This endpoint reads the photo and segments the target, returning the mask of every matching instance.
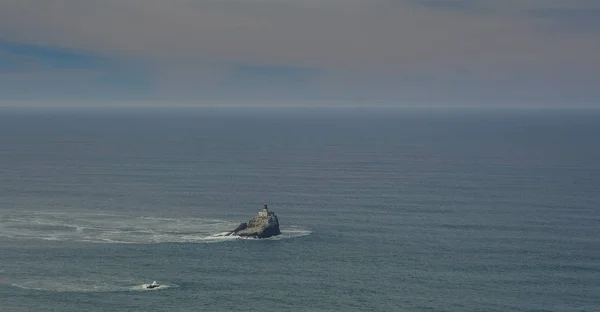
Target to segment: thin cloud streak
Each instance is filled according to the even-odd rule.
[[[412,0],[416,4],[425,7],[438,10],[456,11],[463,12],[471,12],[483,8],[479,5],[482,3],[472,0]]]
[[[531,10],[527,11],[528,16],[538,19],[547,23],[546,26],[551,29],[560,32],[591,33],[598,35],[600,32],[600,7],[598,8],[548,8]]]

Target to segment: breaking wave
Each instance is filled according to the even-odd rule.
[[[55,212],[50,213],[34,212],[19,212],[4,215],[0,217],[0,237],[15,239],[33,239],[55,241],[130,244],[184,243],[212,243],[242,239],[234,236],[222,236],[225,231],[235,228],[239,223],[211,219],[193,218],[173,218],[139,217],[122,215]],[[275,240],[305,236],[311,234],[309,230],[293,226],[281,228],[282,234],[269,239]]]

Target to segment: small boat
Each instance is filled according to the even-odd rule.
[[[160,286],[160,284],[159,284],[155,281],[154,281],[150,284],[145,285],[145,288],[148,289],[152,289],[156,288]]]

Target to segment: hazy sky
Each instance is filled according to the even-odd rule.
[[[0,5],[0,101],[43,100],[231,100],[350,101],[364,103],[395,103],[401,105],[497,105],[600,106],[600,0],[211,0],[1,0]]]

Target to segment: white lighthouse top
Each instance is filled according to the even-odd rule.
[[[258,212],[259,216],[267,217],[267,216],[275,214],[273,212],[269,212],[268,209],[267,205],[265,204],[262,210]]]

